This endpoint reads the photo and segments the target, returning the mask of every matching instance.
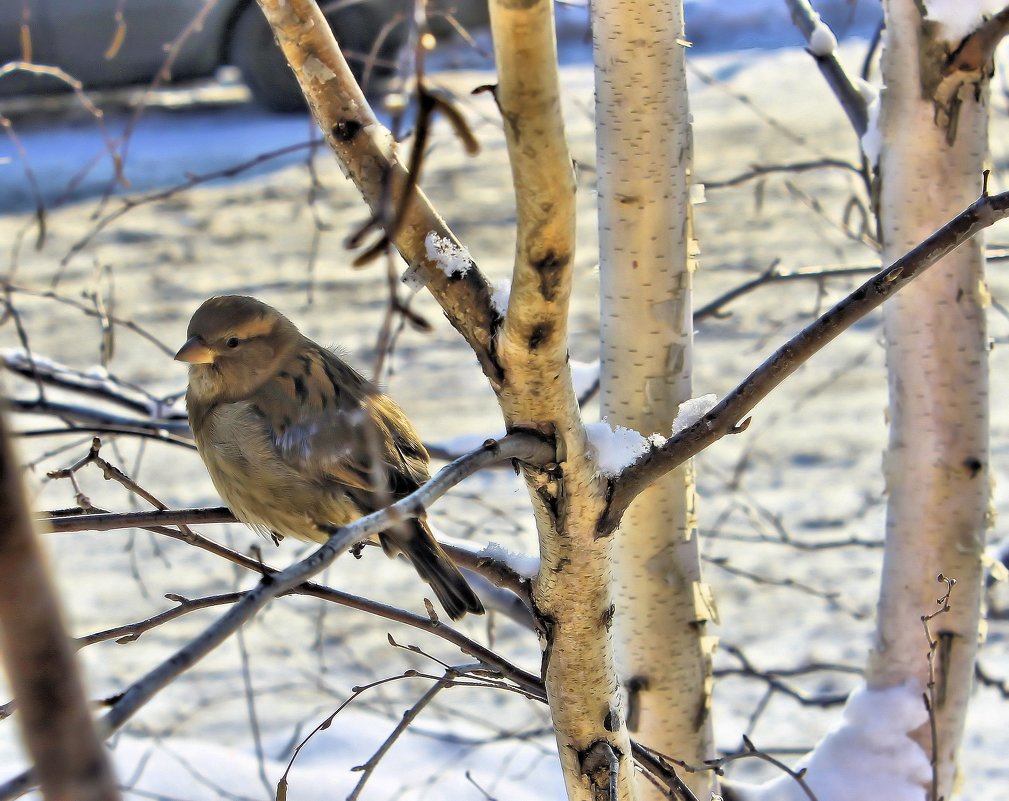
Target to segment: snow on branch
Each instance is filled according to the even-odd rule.
[[[1005,0],[925,0],[926,20],[938,24],[940,31],[940,37],[948,42],[958,43],[982,28],[987,21],[1005,13],[1006,9]]]
[[[861,91],[844,69],[836,55],[837,40],[833,33],[812,7],[808,0],[786,0],[794,24],[806,38],[809,52],[815,59],[818,67],[846,113],[857,135],[862,136],[866,131],[868,122],[867,103]]]

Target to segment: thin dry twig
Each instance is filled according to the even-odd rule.
[[[76,480],[76,474],[86,466],[93,464],[101,470],[105,479],[118,482],[133,495],[141,497],[157,509],[163,511],[169,510],[167,505],[138,484],[121,470],[99,455],[102,444],[100,438],[94,437],[88,454],[66,468],[51,471],[46,475],[51,479],[69,478],[77,490],[79,498],[83,497]],[[184,524],[179,524],[180,533],[189,540],[194,536],[192,531]],[[90,503],[84,503],[79,500],[82,506],[89,507]]]
[[[957,580],[939,573],[936,580],[945,586],[945,592],[936,602],[938,607],[935,611],[921,616],[922,623],[928,648],[927,656],[928,678],[925,691],[922,696],[929,720],[931,745],[930,764],[932,771],[930,790],[930,801],[940,801],[938,782],[939,780],[938,771],[939,755],[938,751],[939,737],[935,710],[940,702],[942,694],[937,682],[936,657],[941,640],[933,639],[929,623],[935,618],[950,611],[950,597]]]

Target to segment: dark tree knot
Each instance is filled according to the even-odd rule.
[[[341,120],[334,124],[331,130],[332,135],[341,142],[349,142],[353,140],[363,127],[357,120],[349,119],[347,120]]]

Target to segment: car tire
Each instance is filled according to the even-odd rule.
[[[232,29],[230,48],[230,60],[238,69],[256,101],[267,109],[277,112],[304,111],[305,101],[296,78],[274,38],[273,33],[257,3],[251,2],[239,15]],[[385,21],[377,7],[359,3],[328,14],[327,18],[342,47],[351,52],[369,52]],[[386,37],[378,57],[384,60],[393,61],[401,44],[402,34]],[[387,65],[377,64],[371,72],[373,78],[383,77],[395,71]],[[365,66],[360,60],[350,59],[349,63],[356,77],[360,80]]]

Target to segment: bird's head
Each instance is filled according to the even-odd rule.
[[[189,324],[186,342],[175,356],[176,360],[190,364],[190,388],[202,401],[236,400],[247,396],[275,373],[283,359],[296,344],[301,336],[294,324],[278,311],[254,298],[245,296],[217,296],[205,301],[194,314]]]

